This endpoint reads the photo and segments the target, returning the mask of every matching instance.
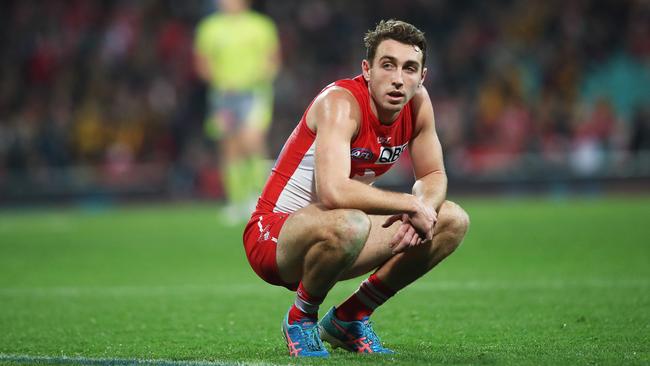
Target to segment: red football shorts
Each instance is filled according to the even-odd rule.
[[[253,214],[244,231],[243,240],[245,251],[250,265],[257,275],[265,281],[271,284],[285,287],[290,290],[294,291],[298,288],[298,283],[286,283],[280,277],[276,257],[277,239],[281,229],[289,216],[289,213],[256,213]]]

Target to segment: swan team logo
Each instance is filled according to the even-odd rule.
[[[381,136],[377,137],[377,142],[382,145],[384,145],[389,144],[392,138],[391,136]]]

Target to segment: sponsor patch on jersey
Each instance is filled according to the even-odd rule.
[[[375,164],[392,164],[398,160],[402,152],[406,150],[408,144],[403,144],[405,145],[388,147],[382,146],[380,149],[380,153],[378,158]]]
[[[372,151],[368,149],[364,148],[352,148],[350,154],[351,158],[355,160],[368,161],[372,161],[374,155]]]

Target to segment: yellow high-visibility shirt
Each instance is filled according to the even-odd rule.
[[[207,59],[212,76],[212,87],[218,90],[231,91],[248,91],[255,88],[268,86],[273,80],[275,76],[275,69],[270,66],[278,45],[277,31],[274,22],[268,17],[253,11],[246,11],[238,14],[224,14],[216,13],[207,17],[199,23],[196,30],[195,45],[195,50]]]

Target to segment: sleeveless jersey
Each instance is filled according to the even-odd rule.
[[[371,104],[367,83],[361,75],[351,79],[338,80],[324,88],[321,93],[334,85],[347,89],[355,98],[361,110],[361,120],[357,135],[351,142],[350,150],[351,166],[350,178],[370,184],[391,168],[405,150],[411,138],[415,123],[412,114],[412,101],[406,104],[392,125],[382,125],[371,109]],[[309,129],[305,120],[311,104],[284,145],[260,197],[257,204],[256,213],[280,212],[291,213],[311,203],[319,202],[316,192],[314,175],[315,161],[315,133]]]

